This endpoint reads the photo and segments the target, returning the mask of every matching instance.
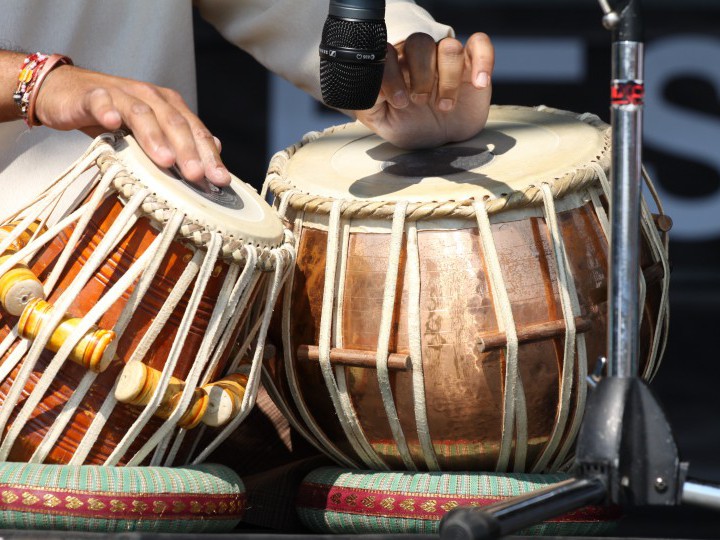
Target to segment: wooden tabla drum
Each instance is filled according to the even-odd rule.
[[[228,188],[198,187],[185,182],[174,170],[158,170],[130,136],[106,135],[98,138],[73,167],[26,208],[0,222],[0,460],[79,464],[163,464],[187,462],[195,436],[207,426],[229,430],[251,407],[259,382],[259,362],[274,303],[293,258],[292,238],[272,209],[248,186],[234,177]],[[65,203],[70,192],[76,202]]]
[[[375,469],[555,471],[569,460],[586,399],[586,378],[606,349],[609,133],[606,125],[593,115],[579,115],[543,108],[495,107],[485,129],[473,139],[427,151],[401,151],[355,122],[310,135],[273,159],[265,187],[275,195],[278,208],[293,224],[297,245],[297,268],[288,283],[273,335],[284,351],[272,374],[288,414],[314,443],[343,465]],[[643,296],[642,340],[643,376],[652,377],[664,348],[667,320],[668,267],[664,239],[655,222],[668,223],[669,217],[653,215],[643,202],[642,288]]]

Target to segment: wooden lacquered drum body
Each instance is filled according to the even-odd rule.
[[[297,243],[297,270],[289,280],[274,335],[284,350],[273,376],[287,408],[304,431],[340,463],[376,469],[485,470],[547,471],[556,469],[569,459],[586,398],[586,375],[606,349],[608,226],[607,220],[609,144],[607,127],[595,117],[542,109],[493,107],[486,129],[474,139],[432,150],[415,152],[399,150],[355,123],[314,134],[274,158],[266,185],[275,194],[277,207],[292,221]],[[653,375],[664,347],[667,319],[667,261],[665,247],[649,210],[644,205],[642,263],[644,275],[642,337],[643,376]]]
[[[186,461],[199,424],[215,426],[235,418],[245,400],[246,375],[234,374],[242,360],[260,355],[274,300],[268,297],[292,258],[284,227],[270,207],[249,187],[235,178],[226,189],[197,188],[185,183],[172,171],[155,168],[131,137],[106,135],[96,140],[86,154],[31,205],[3,222],[2,252],[7,254],[0,276],[19,258],[41,282],[45,298],[18,297],[13,305],[26,303],[21,315],[0,311],[0,418],[1,460],[83,464],[139,464],[151,459],[157,464]],[[80,191],[77,201],[60,210],[64,194]],[[24,247],[12,243],[15,237],[22,239]]]

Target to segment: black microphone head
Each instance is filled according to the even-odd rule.
[[[375,104],[380,90],[383,77],[387,43],[387,32],[384,20],[351,20],[330,16],[325,21],[320,48],[321,59],[320,66],[320,80],[323,101],[329,106],[342,109],[359,110],[369,109]]]

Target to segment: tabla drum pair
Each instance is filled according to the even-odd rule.
[[[173,170],[160,170],[148,159],[131,136],[101,135],[78,161],[32,203],[0,223],[0,461],[27,461],[35,463],[131,465],[183,463],[212,449],[195,447],[197,436],[209,425],[225,436],[249,413],[258,388],[263,345],[280,286],[293,262],[292,239],[274,212],[253,190],[235,178],[227,188],[186,184]]]
[[[292,223],[297,249],[297,267],[287,282],[273,337],[283,352],[272,367],[272,388],[297,428],[326,453],[345,466],[383,470],[464,470],[545,472],[560,469],[570,458],[587,396],[586,377],[606,348],[609,181],[610,142],[608,127],[593,115],[578,115],[546,108],[494,107],[486,128],[474,139],[424,151],[403,151],[383,141],[357,122],[312,134],[273,158],[266,183],[280,213]],[[657,369],[667,336],[668,306],[667,216],[652,214],[642,202],[642,376],[650,379]]]

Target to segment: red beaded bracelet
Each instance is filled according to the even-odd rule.
[[[47,74],[55,68],[61,65],[74,65],[69,57],[57,54],[47,55],[38,52],[30,55],[24,59],[18,78],[18,85],[13,95],[13,99],[20,109],[21,115],[29,127],[42,125],[35,115],[35,107],[38,91]]]
[[[42,66],[47,60],[49,56],[38,52],[27,56],[24,60],[18,75],[18,85],[13,95],[13,99],[20,109],[22,117],[27,120],[27,112],[29,105],[30,96],[38,73]]]

